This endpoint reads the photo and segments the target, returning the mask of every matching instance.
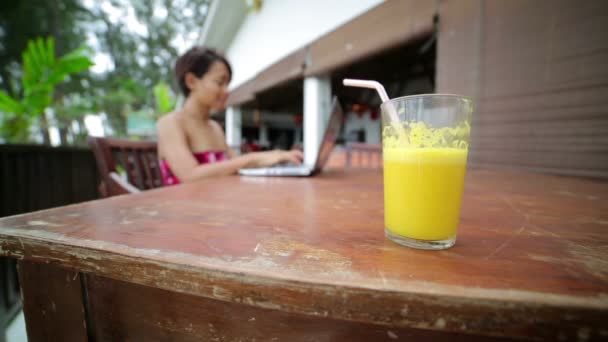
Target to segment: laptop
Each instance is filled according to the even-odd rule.
[[[300,177],[311,176],[321,171],[327,162],[334,147],[338,136],[343,119],[343,112],[341,106],[335,95],[332,102],[331,116],[330,115],[322,141],[320,145],[314,165],[303,165],[291,166],[279,165],[271,167],[257,168],[246,168],[238,170],[240,175],[249,176],[289,176]]]

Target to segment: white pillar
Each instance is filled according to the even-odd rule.
[[[241,131],[242,121],[242,113],[240,107],[228,107],[226,111],[226,118],[225,122],[226,128],[226,142],[229,147],[237,152],[240,151],[241,139],[242,135]]]
[[[294,144],[296,145],[300,145],[302,142],[302,127],[298,127],[298,125],[295,129],[294,134]]]
[[[331,81],[329,75],[323,75],[314,77],[307,77],[304,81],[304,110],[303,119],[304,141],[304,164],[312,166],[316,158],[326,124],[330,113],[331,99]]]
[[[268,137],[268,129],[267,125],[262,123],[259,127],[259,144],[263,147],[268,147],[270,144]]]

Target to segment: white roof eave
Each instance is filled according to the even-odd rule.
[[[243,22],[247,14],[247,8],[244,0],[211,0],[209,11],[203,25],[200,38],[198,43],[218,50],[225,53],[230,46],[235,36]]]

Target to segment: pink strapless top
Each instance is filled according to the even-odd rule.
[[[215,151],[210,151],[192,153],[200,165],[201,164],[212,163],[227,160],[227,155],[225,151],[221,151],[219,150]],[[160,160],[160,168],[163,179],[164,186],[175,185],[180,183],[179,179],[174,175],[165,159]]]

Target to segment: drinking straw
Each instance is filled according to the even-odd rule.
[[[389,102],[386,107],[391,122],[398,123],[399,119],[395,110],[386,92],[384,87],[379,82],[372,80],[345,79],[344,79],[343,81],[343,85],[348,86],[366,88],[375,89],[378,93],[383,103]]]

